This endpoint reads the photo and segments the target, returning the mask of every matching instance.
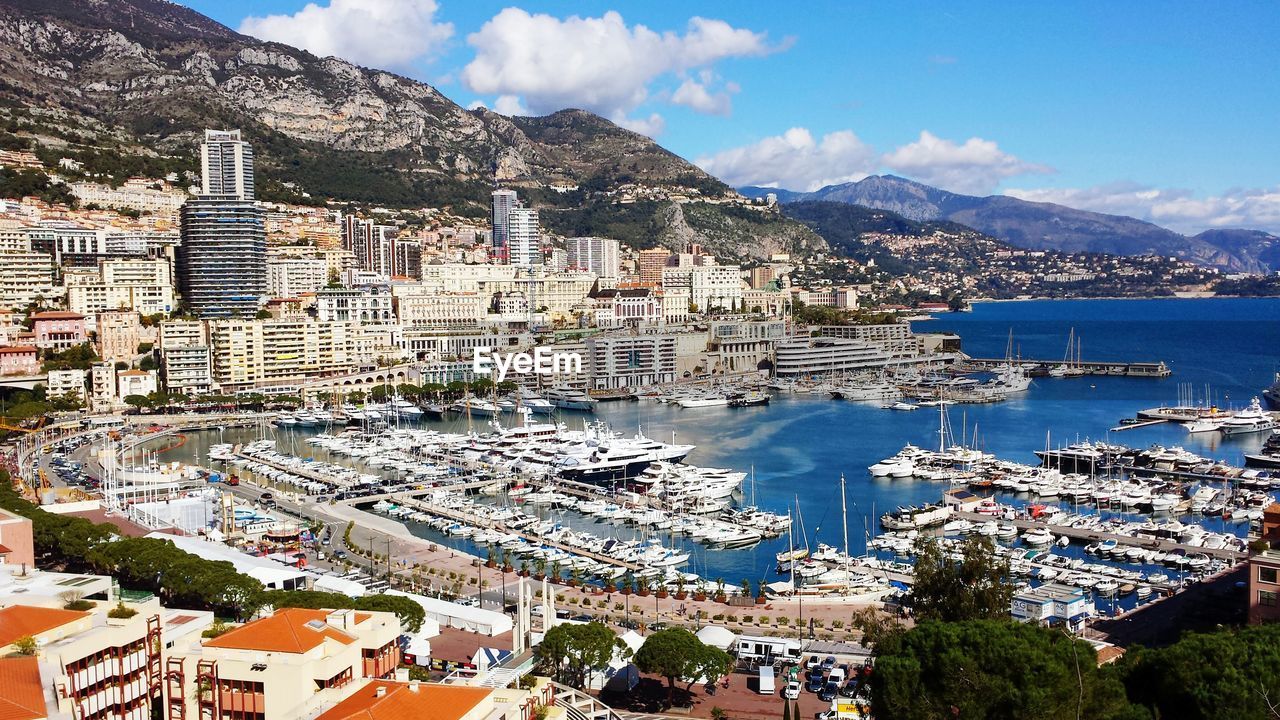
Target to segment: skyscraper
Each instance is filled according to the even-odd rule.
[[[590,271],[598,276],[616,278],[619,274],[619,242],[613,239],[594,237],[576,237],[566,240],[569,267]]]
[[[542,264],[542,258],[538,214],[536,210],[516,207],[508,212],[508,243],[509,261],[511,265],[528,267]]]
[[[252,148],[247,142],[243,141],[239,130],[206,130],[201,152],[201,196],[217,196],[251,201],[254,197],[254,162]]]
[[[240,131],[208,131],[201,151],[202,171],[201,194],[181,207],[181,241],[175,253],[178,286],[185,307],[201,318],[250,317],[256,314],[267,291],[265,212],[253,203],[253,159],[251,146],[240,140]]]
[[[509,215],[512,210],[518,207],[518,200],[516,191],[506,189],[502,189],[492,192],[492,237],[491,242],[494,256],[505,261],[509,260]]]

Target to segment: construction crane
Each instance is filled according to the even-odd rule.
[[[24,421],[29,421],[29,418],[20,419],[0,417],[0,430],[19,433],[32,433],[36,432],[42,428],[48,420],[48,415],[42,415],[33,426],[29,426],[21,424]]]

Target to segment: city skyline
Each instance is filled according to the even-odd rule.
[[[782,16],[755,2],[733,7],[633,5],[616,9],[537,2],[510,9],[497,4],[337,2],[305,5],[297,0],[260,3],[190,1],[186,4],[240,31],[423,79],[465,107],[482,103],[506,113],[547,113],[567,106],[583,107],[649,135],[734,185],[757,183],[801,191],[886,171],[967,195],[995,193],[1145,219],[1186,233],[1216,226],[1280,229],[1280,199],[1274,169],[1280,142],[1251,120],[1275,105],[1270,42],[1278,20],[1265,4],[1236,5],[1229,14],[1185,3],[1158,14],[1074,3],[1021,9],[1016,14],[988,4],[879,8],[860,3]],[[1253,110],[1223,113],[1224,104]]]

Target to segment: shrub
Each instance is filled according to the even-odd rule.
[[[123,601],[119,601],[117,605],[108,612],[108,617],[115,619],[126,619],[131,618],[137,615],[138,611],[125,605]]]

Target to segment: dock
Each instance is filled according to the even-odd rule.
[[[1043,374],[1050,369],[1064,364],[1084,371],[1088,375],[1098,375],[1151,378],[1167,378],[1173,373],[1164,361],[1146,362],[1108,361],[1082,361],[1018,359],[1012,361],[1015,365],[1035,366],[1031,374],[1036,374],[1037,369]],[[1011,362],[1008,358],[968,358],[960,364],[982,370],[997,369],[1007,365]]]
[[[1110,432],[1117,432],[1141,428],[1167,423],[1170,420],[1164,419],[1147,419],[1136,422],[1116,426],[1109,429]]]
[[[1118,544],[1164,551],[1181,550],[1189,554],[1198,553],[1217,559],[1232,562],[1239,562],[1247,558],[1247,553],[1227,548],[1213,549],[1188,545],[1164,539],[1145,537],[1133,537],[1095,530],[1048,524],[1032,520],[1017,519],[999,522],[1010,522],[1022,530],[1044,527],[1056,536],[1065,536],[1079,542],[1099,542],[1112,539]],[[979,523],[994,520],[990,516],[972,512],[954,511],[951,516]]]

